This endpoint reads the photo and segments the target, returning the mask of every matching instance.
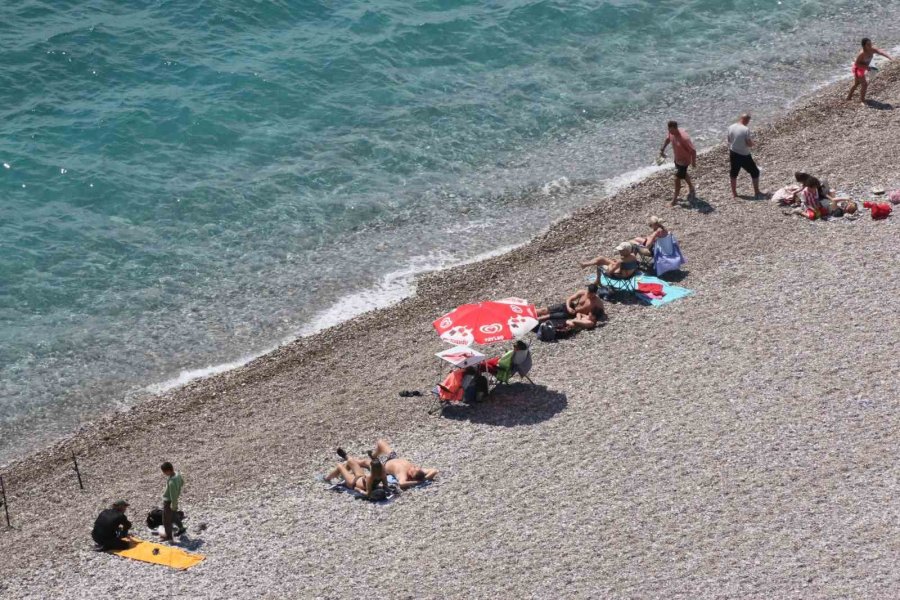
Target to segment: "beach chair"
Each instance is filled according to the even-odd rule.
[[[669,233],[667,236],[657,239],[653,248],[653,261],[656,275],[660,276],[665,273],[670,271],[679,270],[686,261],[673,234]]]
[[[428,412],[432,413],[454,404],[473,404],[483,401],[490,392],[490,384],[485,375],[477,371],[470,373],[461,368],[453,368],[446,378],[432,388],[432,403]]]
[[[599,284],[608,288],[613,292],[620,292],[637,296],[637,288],[639,275],[636,271],[631,277],[625,278],[616,277],[607,275],[604,270],[598,268],[597,275],[597,280]]]
[[[638,259],[639,265],[639,270],[649,274],[653,274],[654,263],[652,250],[637,244],[633,244],[634,252]]]
[[[533,385],[533,382],[528,375],[532,367],[533,362],[531,353],[529,347],[524,350],[512,350],[505,353],[499,360],[497,372],[492,376],[496,383],[495,385],[508,384],[511,378],[516,375]]]

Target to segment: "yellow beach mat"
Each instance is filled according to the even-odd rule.
[[[130,547],[123,550],[112,550],[111,553],[122,557],[144,562],[162,565],[181,570],[187,569],[204,560],[205,556],[187,552],[177,547],[152,542],[129,536]]]

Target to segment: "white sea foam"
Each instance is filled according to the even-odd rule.
[[[658,172],[671,169],[674,163],[665,163],[661,165],[652,165],[638,168],[624,173],[606,180],[605,181],[605,190],[610,195],[629,185],[637,183],[645,179]]]
[[[298,338],[310,336],[370,311],[389,307],[414,294],[416,278],[425,273],[473,263],[504,254],[520,246],[520,244],[498,248],[463,260],[448,253],[431,253],[425,256],[413,257],[405,268],[387,273],[378,284],[359,293],[349,294],[328,308],[315,314],[297,333],[262,351],[247,355],[237,360],[200,368],[183,370],[175,377],[146,387],[145,391],[154,394],[160,394],[183,386],[193,381],[205,378],[238,368],[287,344]]]

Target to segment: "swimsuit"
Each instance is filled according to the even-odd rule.
[[[869,64],[861,64],[855,61],[852,66],[852,70],[854,77],[859,78],[865,78],[869,68]]]
[[[380,456],[379,461],[383,466],[392,460],[400,458],[395,451],[391,451],[387,456]]]

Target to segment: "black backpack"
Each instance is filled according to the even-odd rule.
[[[148,528],[154,530],[159,528],[163,523],[163,513],[162,509],[158,508],[153,508],[148,514],[146,519],[146,523]]]
[[[149,529],[154,530],[158,529],[159,527],[163,525],[163,510],[157,507],[149,512],[146,519],[146,524]],[[183,521],[185,517],[183,511],[175,511],[174,515],[175,519],[181,520]]]
[[[547,342],[554,341],[557,336],[557,331],[555,326],[550,321],[541,322],[537,332],[537,338],[542,341]]]

